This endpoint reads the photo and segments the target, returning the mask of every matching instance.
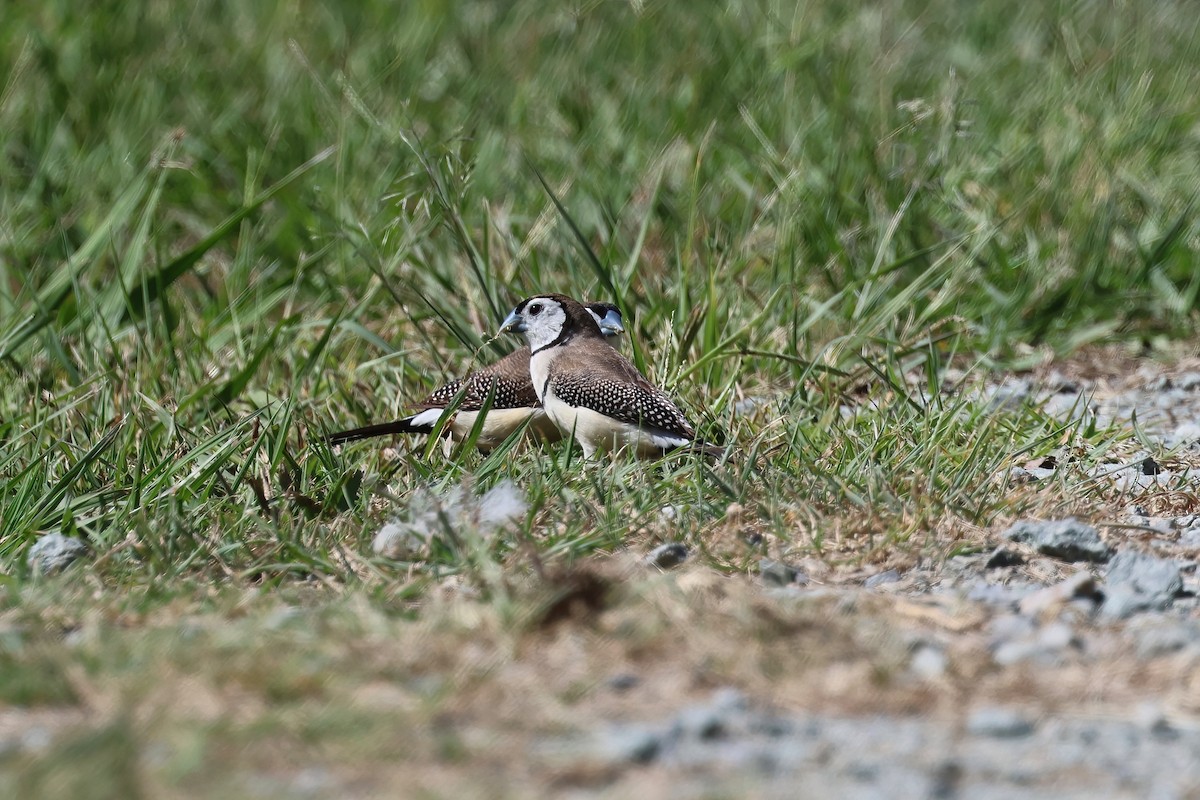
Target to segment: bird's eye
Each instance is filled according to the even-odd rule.
[[[542,309],[540,305],[535,304],[529,308],[529,312],[531,316],[536,316],[540,313]]]

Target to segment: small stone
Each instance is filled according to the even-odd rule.
[[[996,584],[983,581],[974,581],[967,588],[966,597],[969,601],[988,603],[986,604],[1014,607],[1021,599],[1035,591],[1034,587],[1027,584]]]
[[[942,677],[945,673],[947,665],[947,657],[942,649],[931,645],[923,644],[918,646],[909,664],[909,669],[916,675],[928,681]]]
[[[1147,456],[1140,464],[1140,470],[1143,475],[1157,475],[1164,471],[1162,467],[1151,457]]]
[[[1163,392],[1171,389],[1174,385],[1172,381],[1168,376],[1160,374],[1149,380],[1145,385],[1145,390],[1149,392]]]
[[[1094,577],[1086,571],[1081,571],[1058,583],[1039,590],[1022,598],[1018,605],[1020,612],[1030,616],[1039,616],[1051,609],[1058,609],[1075,598],[1085,598],[1094,599],[1097,595],[1097,587]]]
[[[1025,714],[1017,710],[995,707],[987,707],[976,710],[969,716],[966,726],[967,732],[974,735],[996,738],[1021,738],[1033,733],[1035,725]]]
[[[1020,408],[1030,395],[1031,391],[1030,381],[1022,379],[1010,378],[992,390],[988,399],[988,411],[994,411],[1003,409],[1012,410]]]
[[[608,730],[600,738],[596,747],[596,754],[603,761],[613,764],[633,763],[638,764],[648,764],[656,759],[662,748],[662,734],[658,731],[650,728],[638,726],[623,726]]]
[[[59,573],[87,553],[87,545],[78,539],[51,532],[39,538],[28,551],[27,564],[35,574],[52,575]]]
[[[864,587],[870,589],[886,584],[898,582],[901,578],[900,574],[897,570],[891,569],[866,578],[864,583]]]
[[[1037,636],[1037,644],[1047,651],[1061,651],[1077,645],[1079,641],[1075,635],[1074,629],[1069,624],[1058,622],[1042,627]]]
[[[1200,441],[1200,423],[1188,421],[1181,424],[1176,427],[1174,431],[1174,435],[1179,442],[1183,444],[1190,444]]]
[[[1184,391],[1193,391],[1200,390],[1200,372],[1193,371],[1182,374],[1176,379],[1175,384],[1178,388]]]
[[[771,586],[785,586],[808,583],[808,579],[795,567],[785,562],[764,558],[759,561],[760,576],[764,584]]]
[[[1108,559],[1110,552],[1094,527],[1072,517],[1054,521],[1020,520],[1002,534],[1005,539],[1031,545],[1040,553],[1068,561],[1087,561],[1102,562]]]
[[[1025,563],[1025,558],[1019,553],[1003,546],[998,546],[990,555],[984,565],[985,569],[993,569],[1018,566]]]
[[[613,690],[619,692],[627,691],[634,688],[640,684],[640,678],[635,674],[627,672],[622,672],[614,675],[609,678],[607,682],[608,687]]]
[[[1183,585],[1179,565],[1173,561],[1127,549],[1114,556],[1106,576],[1106,600],[1102,610],[1108,617],[1123,618],[1140,610],[1165,608],[1182,591]]]
[[[1036,479],[1031,472],[1023,467],[1019,466],[1015,466],[1010,469],[1008,474],[1009,482],[1015,485],[1024,485],[1032,482]]]
[[[372,544],[372,550],[378,556],[393,560],[407,560],[412,558],[423,551],[427,543],[410,524],[398,522],[389,522],[382,526],[373,539]]]
[[[683,709],[677,716],[672,731],[676,736],[699,740],[710,740],[720,738],[726,733],[727,725],[721,709],[709,706],[697,706]]]
[[[689,557],[689,552],[686,546],[680,543],[666,543],[655,548],[647,555],[646,562],[650,565],[664,570],[673,568],[683,563]]]
[[[1136,629],[1134,633],[1135,651],[1140,659],[1149,659],[1178,652],[1190,647],[1200,645],[1200,629],[1194,623],[1174,623],[1172,624],[1155,624]]]

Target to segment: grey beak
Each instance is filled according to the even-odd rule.
[[[623,322],[620,313],[614,310],[609,310],[602,319],[598,320],[599,327],[603,335],[608,336],[615,336],[624,332]]]
[[[511,332],[521,333],[525,331],[526,327],[524,319],[519,316],[515,309],[504,320],[497,334]]]

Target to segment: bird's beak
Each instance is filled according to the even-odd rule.
[[[526,329],[525,320],[518,315],[515,309],[504,320],[497,334],[510,332],[523,333]]]
[[[599,322],[600,329],[603,335],[608,336],[617,336],[625,331],[620,314],[618,312],[609,310],[606,314]]]

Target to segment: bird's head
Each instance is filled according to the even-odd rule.
[[[620,310],[615,304],[604,302],[588,302],[585,307],[595,320],[602,334],[607,337],[617,336],[625,331],[623,324],[623,317]]]
[[[519,303],[503,322],[500,328],[499,333],[512,332],[523,333],[533,351],[577,335],[601,335],[601,329],[596,316],[577,301],[563,295],[549,294],[531,297]]]

